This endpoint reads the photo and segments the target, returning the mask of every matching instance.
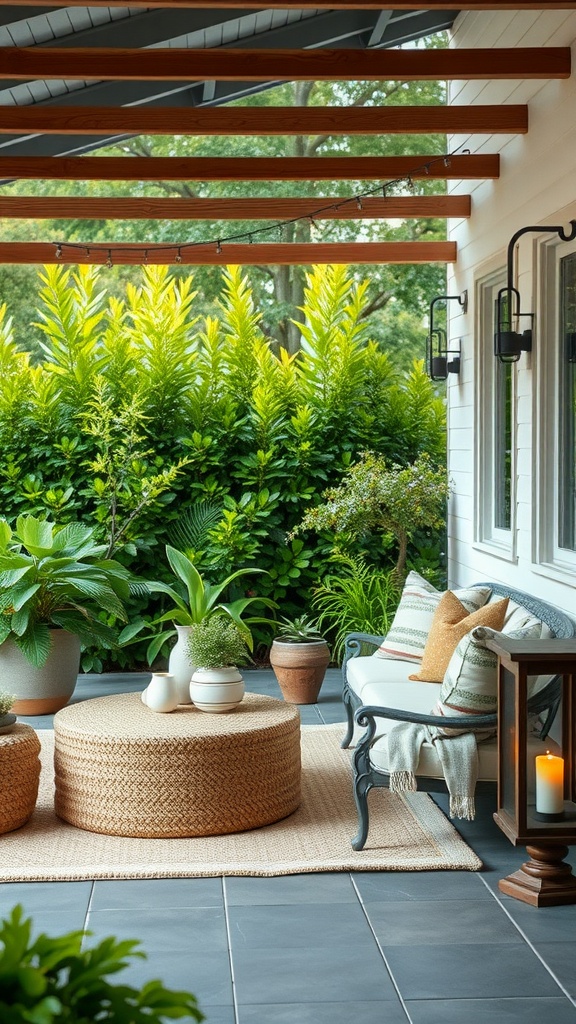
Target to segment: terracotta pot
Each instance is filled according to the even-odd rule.
[[[81,645],[78,637],[62,629],[50,629],[51,648],[46,664],[40,668],[34,666],[27,660],[13,641],[9,640],[0,645],[0,677],[6,681],[6,689],[16,697],[12,710],[17,715],[31,716],[55,713],[67,704],[75,688],[80,666]]]
[[[291,643],[274,640],[270,652],[270,661],[284,698],[288,702],[298,704],[311,704],[316,702],[330,659],[330,652],[327,642],[323,640],[304,643]]]

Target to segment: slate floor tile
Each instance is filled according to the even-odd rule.
[[[372,935],[360,904],[321,904],[236,907],[229,907],[230,938],[233,951],[242,947],[253,949],[291,947],[301,948],[304,935],[307,946],[352,948],[372,941]]]
[[[146,982],[153,979],[160,979],[166,987],[191,992],[196,996],[201,1010],[208,1016],[207,1024],[212,1024],[212,1010],[208,1013],[207,1007],[217,1006],[232,1007],[233,1001],[229,959],[227,952],[196,952],[188,948],[175,951],[150,953],[146,960],[134,961],[121,975],[123,981],[134,987],[140,987]]]
[[[139,939],[147,953],[154,951],[164,952],[185,950],[189,952],[218,952],[228,949],[224,908],[205,908],[193,909],[187,908],[176,911],[170,908],[163,910],[153,908],[136,910],[102,910],[90,912],[87,925],[98,939],[112,934],[119,938]]]
[[[419,901],[472,899],[473,900],[489,900],[493,898],[477,873],[461,871],[425,871],[421,872],[357,872],[352,875],[353,882],[357,888],[364,903],[391,901],[398,902],[415,900]]]
[[[375,945],[356,947],[352,961],[349,949],[330,948],[318,949],[303,946],[299,948],[261,949],[256,957],[253,950],[244,948],[234,951],[233,958],[238,1004],[289,1004],[296,998],[303,1004],[312,1003],[349,1002],[352,991],[368,1002],[379,1000],[393,1000],[397,997],[385,966]]]
[[[356,903],[357,896],[348,873],[341,872],[332,873],[291,875],[266,878],[232,877],[223,880],[228,906],[315,903]]]
[[[33,915],[39,911],[47,912],[51,910],[62,911],[87,911],[92,891],[93,881],[80,881],[78,882],[28,882],[6,883],[0,884],[0,916],[4,916],[15,904],[22,904],[27,915]]]
[[[388,966],[403,998],[407,1000],[430,999],[466,999],[491,997],[495,993],[503,997],[560,996],[561,991],[549,973],[531,949],[524,944],[500,943],[494,941],[486,944],[474,943],[443,945],[435,943],[411,946],[408,954],[405,946],[387,945],[383,947]]]
[[[576,905],[562,905],[555,907],[533,907],[511,897],[505,904],[506,909],[526,937],[537,946],[541,942],[557,942],[562,940],[576,942]]]
[[[406,901],[395,904],[372,902],[366,904],[366,910],[376,935],[383,945],[412,945],[416,936],[419,945],[428,942],[443,945],[489,943],[497,937],[498,943],[518,943],[520,938],[517,929],[504,915],[495,901],[454,900],[450,901],[438,901],[433,904],[427,901]]]
[[[481,1024],[542,1024],[545,1020],[557,1024],[576,1024],[576,1008],[566,998],[495,998],[469,999],[409,1000],[406,1005],[412,1024]]]
[[[190,878],[182,879],[165,879],[101,880],[94,882],[94,889],[90,907],[91,911],[114,909],[173,908],[177,910],[185,907],[192,908],[221,906],[223,901],[222,880],[218,878]]]
[[[534,943],[538,952],[549,966],[551,970],[572,998],[576,1000],[576,940],[571,942],[556,942]],[[576,930],[571,933],[576,937]]]
[[[407,1024],[407,1017],[398,999],[369,1002],[361,1001],[334,1003],[288,1003],[284,1004],[240,1005],[238,1009],[239,1024],[351,1024],[356,1021],[366,1024]],[[205,1024],[213,1024],[212,1016]]]

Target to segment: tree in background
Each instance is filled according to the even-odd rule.
[[[307,156],[346,155],[443,154],[446,146],[445,136],[326,136],[208,137],[139,137],[99,151],[106,155],[120,153],[145,156]],[[424,351],[425,330],[423,320],[431,295],[444,291],[445,269],[440,265],[392,266],[370,267],[370,284],[362,315],[368,321],[372,336],[396,352],[395,359],[407,369],[413,356]],[[190,197],[308,196],[311,200],[311,212],[322,205],[323,196],[348,197],[373,188],[377,182],[331,182],[210,182],[106,183],[86,182],[19,183],[1,188],[5,194],[70,195],[170,195]],[[17,222],[4,224],[6,239],[49,235],[56,241],[116,242],[178,242],[206,240],[244,232],[264,241],[278,241],[279,228],[261,234],[265,222],[185,222],[131,221],[52,221],[25,227]],[[244,99],[233,105],[270,106],[384,105],[439,104],[445,102],[445,86],[439,82],[330,83],[326,82],[287,83]],[[293,354],[299,344],[306,268],[291,266],[250,268],[251,282],[264,333]],[[445,222],[433,219],[398,221],[318,221],[315,227],[305,218],[281,228],[283,240],[290,242],[355,240],[398,240],[435,239],[445,237]],[[23,343],[33,350],[39,338],[32,328],[20,333],[27,325],[26,292],[30,289],[31,268],[0,268],[0,299],[7,298],[22,276],[22,306],[12,311]],[[220,285],[220,268],[204,267],[194,271],[195,285],[201,294],[200,305],[204,314],[215,314]],[[126,267],[106,271],[109,291],[121,298],[127,283],[138,280],[138,268]],[[414,187],[418,193],[438,192],[443,182],[416,181]],[[424,46],[446,46],[444,34],[426,39]],[[359,281],[366,275],[366,267],[351,270]],[[402,314],[410,316],[409,332],[402,333],[407,322]],[[176,274],[186,275],[186,270],[174,268]],[[396,191],[406,191],[403,184]]]

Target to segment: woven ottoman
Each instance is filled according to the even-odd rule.
[[[238,708],[227,714],[207,714],[187,704],[166,715],[153,712],[142,703],[139,692],[94,699],[66,707],[54,715],[56,814],[74,826],[104,834],[148,838],[192,837],[233,833],[270,824],[294,812],[300,804],[300,720],[297,708],[274,698],[247,693]]]
[[[39,758],[40,744],[37,734],[30,726],[17,722],[10,731],[0,735],[0,834],[12,831],[24,825],[33,813],[36,804],[40,773],[40,762]]]

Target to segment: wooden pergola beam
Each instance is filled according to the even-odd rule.
[[[74,135],[125,134],[233,136],[323,134],[367,135],[423,133],[476,134],[525,134],[528,129],[528,106],[498,105],[355,107],[233,107],[167,108],[136,106],[116,107],[0,106],[0,134],[31,133]]]
[[[138,49],[98,48],[0,47],[0,73],[3,79],[24,80],[55,80],[68,79],[91,80],[185,81],[206,80],[231,81],[313,81],[410,80],[543,79],[569,78],[571,68],[571,55],[569,47],[445,49],[432,50],[382,49],[362,50],[344,49],[271,50],[151,48]]]
[[[316,220],[400,219],[422,217],[454,218],[469,217],[471,212],[471,195],[428,195],[400,197],[362,197],[360,209],[355,200],[345,201],[342,197],[322,198],[318,197],[277,199],[273,198],[232,199],[140,198],[121,197],[103,198],[68,197],[0,197],[0,218],[43,219],[160,220],[259,220],[282,221],[305,217],[313,213]]]
[[[574,10],[574,0],[425,0],[419,3],[414,0],[209,0],[212,8],[273,9],[388,10],[466,10],[470,11],[493,10]],[[205,8],[208,0],[90,0],[90,7],[136,7],[159,8]],[[18,6],[54,7],[54,0],[19,0]],[[58,7],[65,8],[86,7],[86,0],[60,0]],[[14,0],[0,0],[0,7],[14,5]]]
[[[0,157],[0,179],[138,181],[196,180],[201,181],[237,181],[394,180],[406,178],[453,179],[476,179],[499,178],[499,154],[480,154],[476,155],[457,155],[444,158],[433,155],[378,157],[289,157],[267,158],[206,157],[190,158],[166,157]]]
[[[61,242],[61,255],[57,255],[58,244],[47,242],[18,242],[0,243],[0,264],[106,264],[110,259],[114,265],[176,265],[259,265],[370,264],[454,263],[456,259],[456,242],[438,242],[312,243],[295,244],[269,243],[242,244],[224,243],[219,246],[207,242],[191,247],[172,245],[147,247],[134,244],[89,244],[78,248]]]

